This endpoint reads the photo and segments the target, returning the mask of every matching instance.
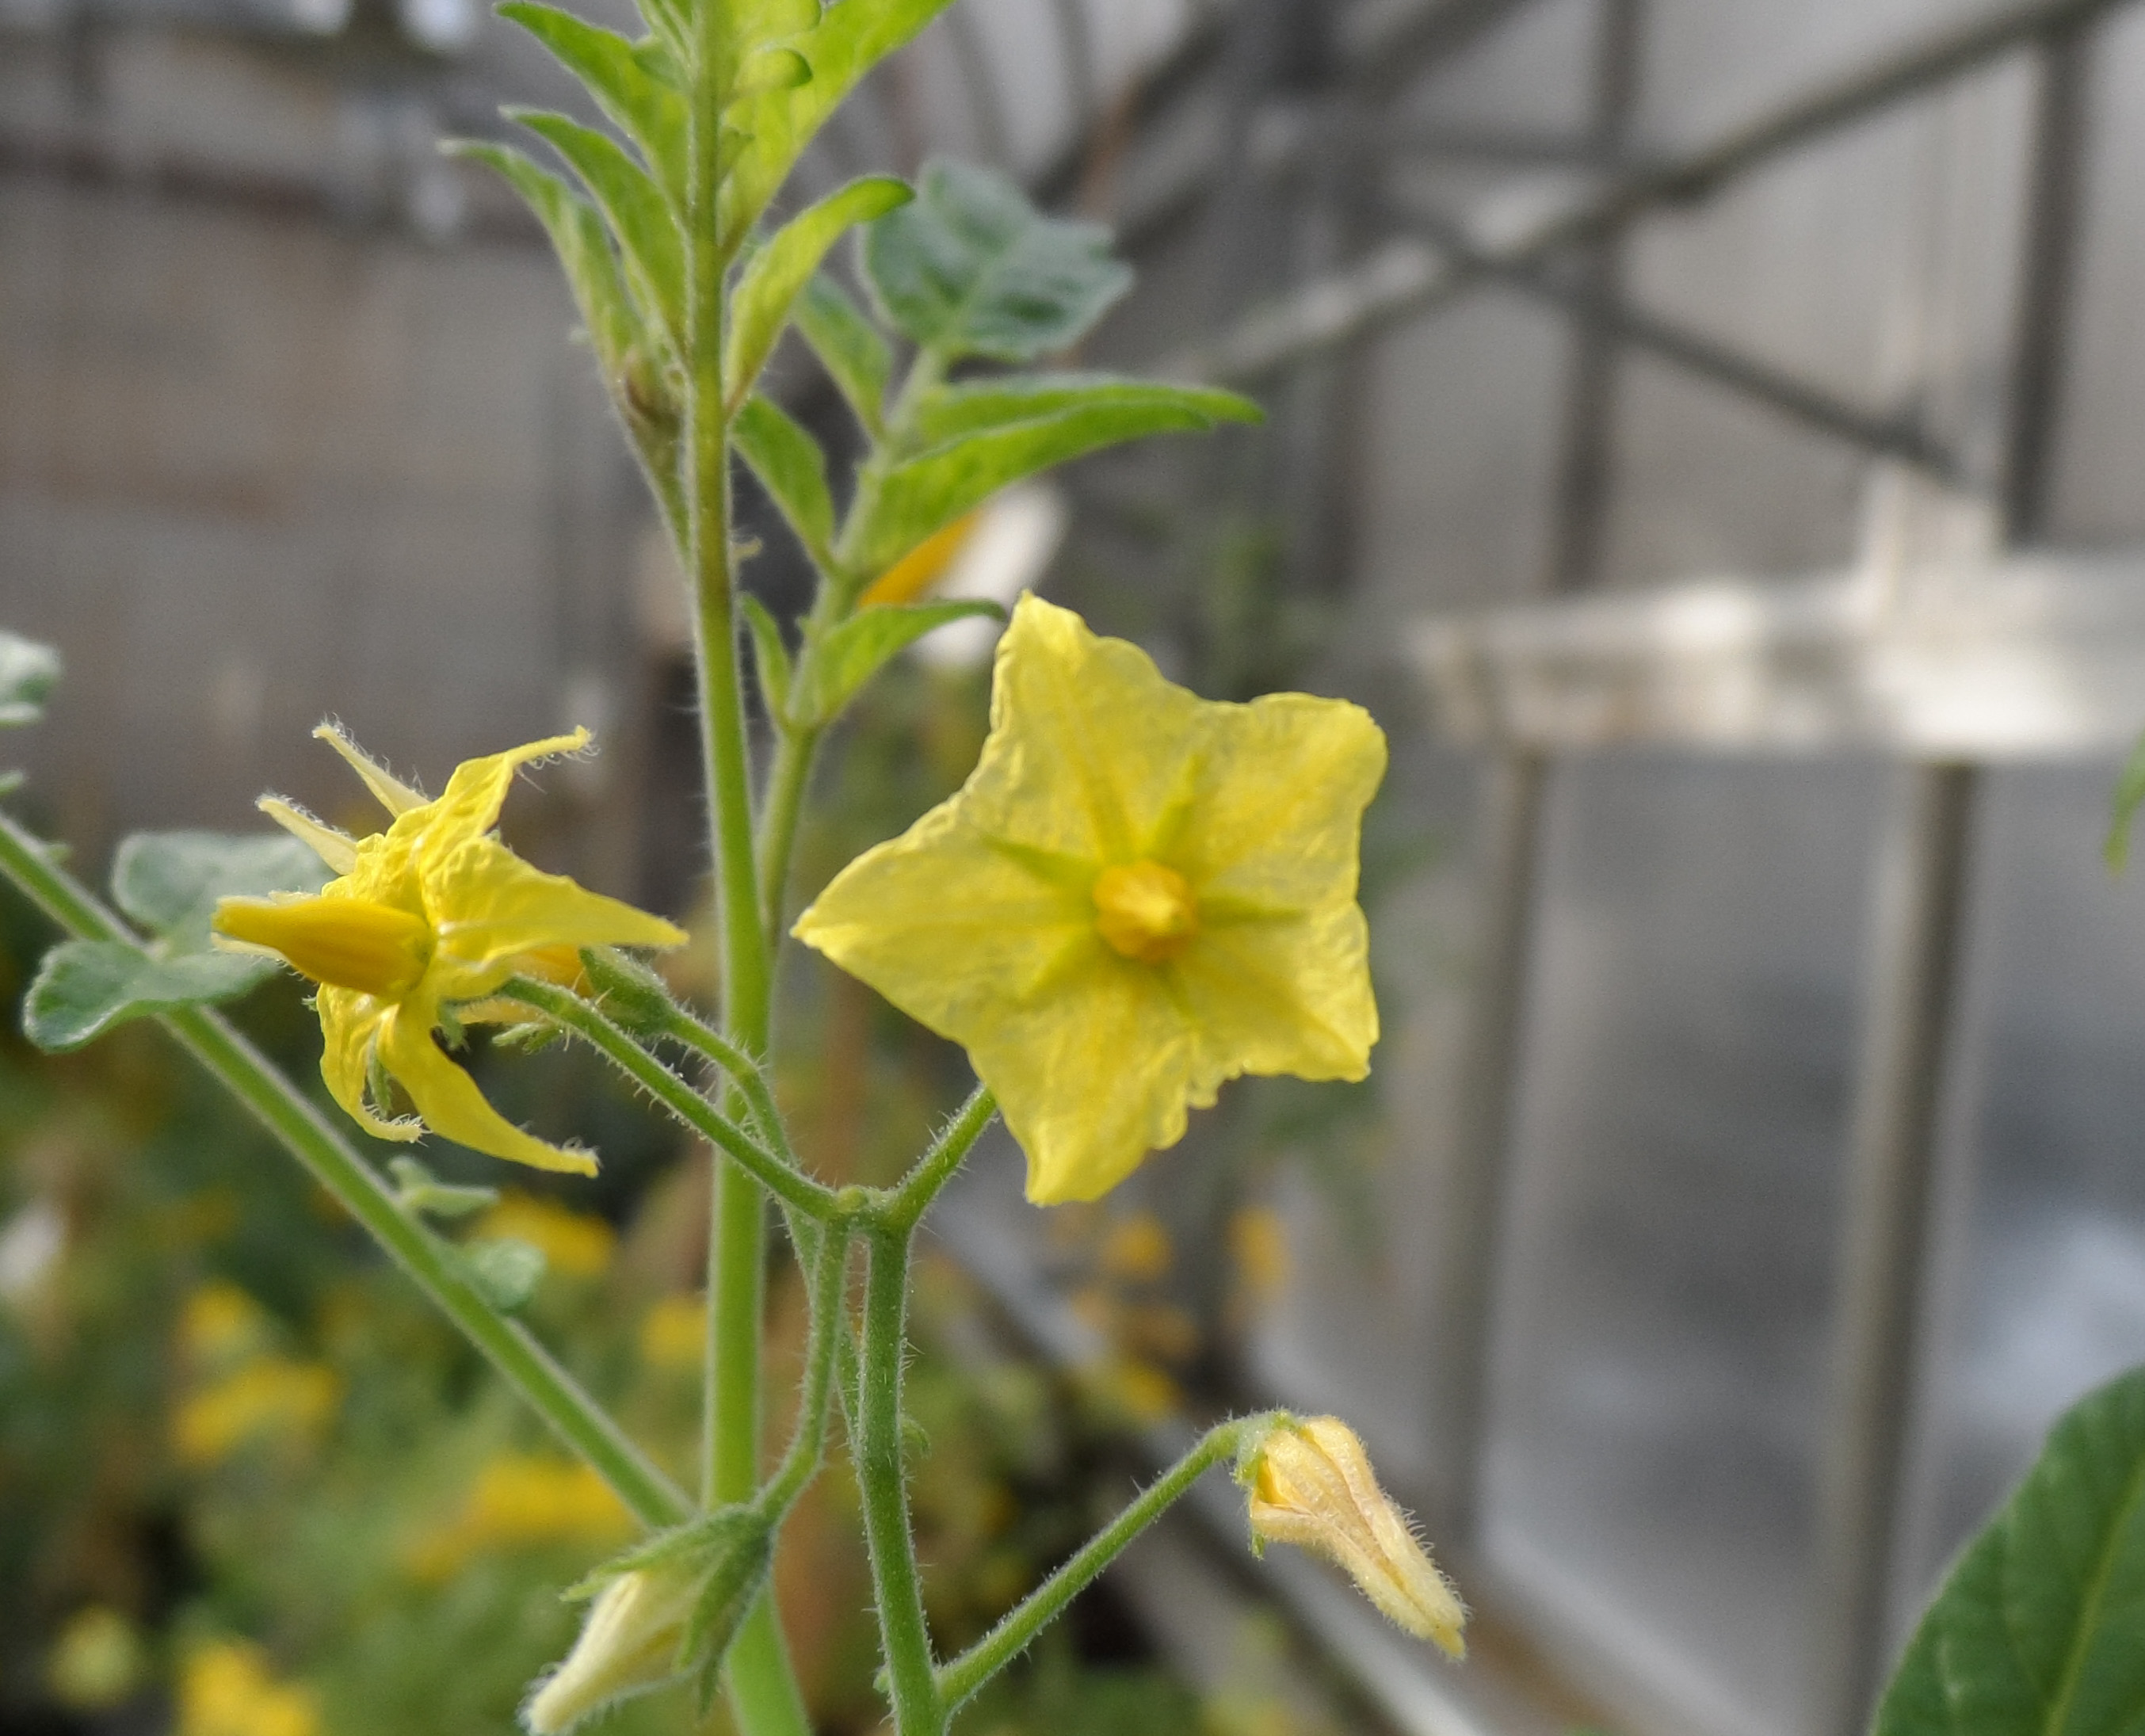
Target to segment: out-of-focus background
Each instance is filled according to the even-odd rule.
[[[2145,15],[2110,0],[963,0],[870,82],[804,160],[797,196],[946,152],[1002,166],[1049,207],[1112,222],[1141,279],[1083,360],[1227,381],[1262,397],[1267,427],[1090,461],[1028,510],[1042,584],[1216,698],[1295,685],[1365,699],[1396,742],[1365,868],[1387,1033],[1362,1090],[1247,1083],[1102,1209],[1031,1213],[1001,1145],[948,1201],[923,1316],[921,1490],[942,1634],[987,1623],[1198,1415],[1253,1400],[1350,1415],[1478,1608],[1476,1657],[1459,1673],[1427,1661],[1306,1563],[1247,1564],[1227,1489],[1143,1544],[971,1730],[1525,1735],[1582,1725],[1701,1736],[1853,1736],[1922,1598],[2070,1400],[2145,1354],[2145,899],[2100,858],[2114,766],[2145,714]],[[703,895],[682,621],[667,560],[540,236],[497,185],[435,152],[441,133],[500,135],[500,102],[573,102],[539,52],[470,0],[0,0],[0,624],[59,646],[68,669],[46,724],[9,737],[31,813],[92,871],[137,827],[246,828],[264,787],[341,817],[353,792],[306,731],[325,714],[417,774],[578,721],[605,747],[517,798],[509,830],[544,865],[681,914]],[[0,1048],[0,1730],[310,1736],[505,1731],[518,1686],[571,1628],[551,1594],[621,1535],[619,1521],[259,1144],[142,1032],[65,1064]],[[513,1062],[493,1072],[516,1112],[588,1133],[610,1160],[600,1189],[508,1196],[489,1233],[549,1255],[530,1312],[668,1453],[689,1431],[695,1191],[677,1143],[591,1075]],[[784,1087],[829,1173],[874,1175],[958,1088],[959,1065],[854,985],[799,966]],[[946,655],[899,669],[840,744],[803,872],[819,878],[958,783],[980,736],[981,672]],[[826,1729],[871,1728],[862,1584],[834,1478],[789,1554],[783,1590]],[[802,354],[783,357],[779,395],[837,443],[841,408]],[[307,1022],[280,988],[246,1015],[304,1073]],[[794,608],[802,577],[766,514],[754,584]],[[43,933],[1,906],[17,988]],[[674,1699],[644,1704],[620,1730],[689,1729]]]

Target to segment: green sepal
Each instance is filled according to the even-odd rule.
[[[825,455],[816,440],[791,417],[764,396],[755,395],[740,410],[732,427],[735,449],[769,494],[822,575],[834,573],[834,508],[827,478]]]
[[[677,213],[686,209],[689,112],[685,97],[665,76],[669,57],[649,54],[621,35],[536,0],[505,0],[495,10],[530,33],[586,88],[606,117],[634,142]]]
[[[1101,225],[1047,217],[1035,209],[1016,182],[998,171],[940,161],[925,166],[915,203],[879,219],[865,233],[862,259],[867,281],[885,321],[943,361],[977,356],[1008,362],[1028,362],[1076,343],[1131,286],[1133,273],[1112,255],[1110,231]]]
[[[1081,395],[1068,407],[1038,416],[983,427],[883,469],[866,468],[839,555],[846,567],[868,576],[882,573],[920,543],[1012,482],[1109,445],[1162,433],[1204,431],[1220,421],[1256,420],[1256,407],[1231,394],[1164,390]]]
[[[860,610],[830,629],[813,649],[806,664],[807,685],[799,722],[809,726],[824,725],[835,719],[870,678],[898,652],[937,628],[961,619],[987,615],[1003,622],[1007,611],[995,603],[978,599],[898,605],[878,605]]]
[[[202,951],[162,959],[122,942],[69,940],[47,952],[22,1002],[22,1033],[34,1046],[49,1053],[78,1048],[118,1025],[161,1012],[229,1001],[251,990],[280,968],[274,960]]]
[[[647,172],[610,136],[554,112],[508,107],[500,112],[543,138],[571,166],[594,199],[618,243],[629,277],[649,315],[680,355],[684,352],[686,279],[684,238],[682,227],[664,195]]]
[[[734,1640],[768,1581],[771,1571],[774,1539],[772,1527],[763,1523],[754,1530],[746,1530],[707,1569],[682,1633],[678,1661],[680,1671],[693,1681],[697,1715],[705,1719],[719,1694],[721,1669]]]
[[[2137,1369],[2086,1396],[2058,1421],[2036,1463],[2000,1512],[1961,1554],[1919,1626],[1877,1709],[1872,1736],[2091,1736],[2134,1728],[2145,1715],[2145,1649],[2137,1637],[2145,1613],[2145,1369]]]
[[[755,664],[760,687],[769,713],[779,725],[786,726],[789,720],[794,668],[778,622],[758,598],[746,592],[739,599],[754,646]]]
[[[669,1027],[677,1012],[675,1001],[660,976],[642,962],[615,948],[591,947],[580,949],[580,960],[599,1006],[606,1017],[636,1037],[658,1036]]]
[[[424,1163],[411,1156],[397,1156],[388,1160],[388,1169],[396,1183],[396,1201],[411,1214],[455,1220],[489,1209],[499,1201],[500,1190],[487,1186],[453,1185],[440,1181]]]
[[[62,674],[62,662],[57,652],[47,646],[0,629],[0,727],[16,727],[35,724],[42,719],[47,698]]]
[[[2145,804],[2145,737],[2141,737],[2122,768],[2113,798],[2111,824],[2103,850],[2110,871],[2118,873],[2127,866],[2129,848],[2129,833],[2139,807]]]
[[[892,347],[839,283],[824,269],[814,276],[792,310],[794,324],[850,406],[867,435],[876,443],[883,431],[884,403],[893,371]]]
[[[525,1306],[539,1289],[548,1262],[541,1250],[525,1241],[512,1237],[487,1237],[465,1245],[458,1251],[472,1283],[492,1309],[510,1315]]]
[[[747,397],[789,319],[794,305],[835,241],[852,226],[873,219],[908,201],[913,195],[906,183],[890,177],[873,177],[854,182],[798,214],[752,256],[739,281],[731,301],[730,324],[723,373],[724,396],[733,415]]]

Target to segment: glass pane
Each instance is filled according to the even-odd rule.
[[[1953,1549],[1990,1512],[2033,1457],[2048,1424],[2073,1400],[2114,1372],[2145,1360],[2145,873],[2112,878],[2100,857],[2114,767],[2006,769],[1989,774],[1981,823],[1970,971],[1948,1152],[1956,1216],[1946,1253],[1895,1617],[1903,1632]]]
[[[1724,1732],[1781,1733],[1798,1728],[1824,1345],[1858,1021],[1858,957],[1874,833],[1887,783],[1877,766],[1839,762],[1722,763],[1634,753],[1563,767],[1551,785],[1497,1341],[1483,1541],[1501,1574],[1582,1655],[1605,1656],[1652,1712]]]

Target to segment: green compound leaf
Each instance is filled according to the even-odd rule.
[[[556,113],[510,107],[501,112],[546,141],[572,167],[591,194],[616,239],[637,294],[651,316],[682,355],[685,333],[685,252],[683,231],[664,195],[646,172],[611,137]]]
[[[284,835],[236,837],[203,833],[137,833],[122,843],[113,871],[113,895],[122,911],[158,938],[147,949],[120,942],[69,941],[48,952],[23,1002],[22,1028],[31,1042],[48,1052],[72,1050],[126,1022],[180,1007],[221,1002],[243,995],[281,968],[276,959],[209,950],[209,921],[217,898],[318,890],[329,873],[309,847]]]
[[[792,310],[795,326],[846,400],[867,435],[875,442],[883,433],[884,403],[892,374],[893,357],[890,346],[841,286],[824,270],[814,277]]]
[[[1872,1736],[2104,1736],[2138,1729],[2145,1717],[2145,1369],[2138,1369],[2088,1395],[2057,1423],[2040,1457],[2003,1510],[1967,1548],[1922,1620],[1879,1705]]]
[[[22,1032],[37,1047],[52,1053],[77,1048],[118,1025],[151,1014],[228,1000],[251,990],[280,967],[271,960],[205,952],[160,959],[121,942],[69,941],[48,952],[23,1001]]]
[[[2145,805],[2145,738],[2141,738],[2122,768],[2112,803],[2111,826],[2103,849],[2110,870],[2119,873],[2128,864],[2130,829],[2141,805]]]
[[[62,665],[57,652],[42,644],[0,629],[0,728],[32,724],[42,719],[45,700],[60,677]]]
[[[1206,430],[1222,420],[1257,420],[1257,407],[1232,394],[1191,391],[1171,387],[1112,387],[1074,392],[1066,407],[1033,417],[983,426],[880,471],[868,471],[840,552],[851,570],[876,576],[923,540],[1013,481],[1111,445],[1162,433]],[[1016,388],[984,388],[978,397],[1012,396]]]
[[[832,721],[875,672],[894,654],[929,631],[955,620],[983,614],[1005,620],[1005,610],[993,602],[970,599],[905,605],[881,605],[863,609],[834,627],[814,649],[809,663],[809,684],[803,722],[817,724]]]
[[[908,202],[913,196],[906,183],[893,177],[874,177],[854,182],[799,213],[754,254],[740,278],[731,306],[731,325],[723,374],[726,399],[733,412],[747,397],[789,319],[793,307],[826,254],[844,232]]]
[[[950,0],[839,0],[796,34],[784,28],[806,18],[811,6],[792,0],[762,0],[739,7],[740,41],[772,47],[779,40],[809,63],[810,82],[791,88],[742,93],[724,112],[740,139],[721,194],[719,231],[725,248],[734,249],[750,233],[804,149],[863,75],[881,59],[910,40],[945,8]],[[744,72],[754,72],[749,56]]]
[[[653,44],[636,45],[621,35],[589,22],[568,12],[529,0],[506,0],[496,11],[531,34],[588,90],[606,117],[635,144],[675,211],[682,214],[686,207],[688,107],[667,54],[650,53]]]
[[[824,573],[834,570],[834,509],[827,479],[824,454],[815,440],[783,410],[764,397],[756,395],[743,408],[732,428],[735,448],[775,503],[816,565]]]
[[[870,287],[886,321],[921,346],[946,360],[978,356],[1010,362],[1026,362],[1076,342],[1132,284],[1132,270],[1112,256],[1110,232],[1100,225],[1046,218],[1032,206],[1016,182],[995,171],[938,161],[925,167],[916,203],[878,220],[866,231],[862,259]]]
[[[608,377],[618,380],[628,354],[642,334],[641,323],[623,281],[604,221],[590,202],[572,191],[562,178],[539,167],[525,154],[507,146],[457,139],[443,147],[451,155],[487,165],[507,179],[544,225],[566,276],[589,339]]]

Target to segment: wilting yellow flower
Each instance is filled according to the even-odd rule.
[[[520,765],[586,746],[585,729],[461,764],[435,802],[399,783],[331,726],[315,732],[341,754],[394,818],[386,832],[353,840],[276,798],[263,798],[262,809],[311,845],[338,874],[318,895],[221,900],[214,928],[226,943],[272,953],[321,985],[316,1000],[326,1040],[322,1072],[336,1100],[368,1131],[385,1139],[416,1140],[427,1127],[479,1151],[548,1169],[594,1173],[591,1155],[541,1142],[503,1119],[433,1039],[446,1005],[460,1002],[460,1019],[515,1018],[514,1010],[482,1004],[509,977],[521,972],[570,982],[578,972],[578,948],[601,945],[677,946],[688,937],[671,923],[526,865],[490,833],[514,776]],[[391,1118],[374,1097],[377,1072],[392,1077],[409,1095],[417,1117]]]
[[[1378,1485],[1360,1438],[1337,1418],[1326,1416],[1282,1423],[1260,1445],[1249,1470],[1249,1516],[1255,1550],[1271,1540],[1288,1543],[1322,1555],[1342,1568],[1381,1612],[1403,1629],[1434,1643],[1454,1658],[1464,1656],[1465,1608],[1415,1535],[1406,1517]]]
[[[570,1277],[590,1278],[600,1276],[609,1265],[616,1241],[616,1231],[600,1216],[574,1211],[552,1201],[510,1190],[480,1221],[474,1233],[478,1236],[511,1238],[530,1244],[544,1254],[549,1269]]]
[[[406,1564],[414,1577],[430,1583],[448,1579],[468,1561],[488,1552],[558,1543],[610,1544],[630,1535],[633,1521],[616,1495],[594,1470],[584,1464],[546,1457],[510,1454],[495,1456],[483,1466],[454,1520],[407,1551]]]
[[[1187,1107],[1210,1106],[1222,1082],[1244,1073],[1361,1079],[1378,1029],[1356,889],[1361,815],[1384,773],[1385,738],[1366,713],[1347,703],[1288,693],[1239,704],[1207,702],[1167,682],[1136,646],[1092,634],[1077,616],[1027,595],[997,651],[991,730],[973,774],[955,796],[849,866],[799,920],[794,933],[926,1025],[963,1044],[1028,1156],[1028,1197],[1038,1204],[1095,1199],[1185,1132]]]
[[[187,1659],[180,1673],[177,1736],[316,1736],[322,1724],[317,1700],[307,1689],[274,1679],[260,1647],[236,1643],[216,1643],[200,1649]]]
[[[318,1433],[333,1416],[341,1397],[341,1380],[331,1367],[276,1355],[258,1355],[184,1400],[173,1420],[173,1443],[182,1460],[197,1465],[216,1465],[245,1446],[258,1442],[298,1440]]]

